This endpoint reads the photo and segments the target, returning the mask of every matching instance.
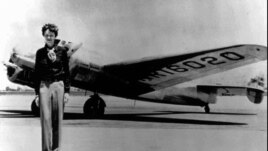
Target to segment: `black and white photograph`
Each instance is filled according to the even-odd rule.
[[[0,0],[0,31],[1,35],[0,48],[0,151],[155,151],[267,151],[267,0],[209,0],[205,1],[197,0]]]

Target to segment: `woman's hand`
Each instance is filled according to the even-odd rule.
[[[39,100],[39,95],[36,95],[34,100],[37,106],[40,107],[39,104],[40,103]]]
[[[69,97],[69,93],[64,93],[64,104],[65,104],[69,101],[70,95]]]

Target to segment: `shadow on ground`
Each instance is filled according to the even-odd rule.
[[[99,120],[110,121],[108,120],[117,121],[128,121],[145,122],[164,123],[185,124],[210,125],[248,125],[245,123],[233,122],[213,120],[192,119],[180,118],[160,117],[156,117],[154,116],[161,115],[182,114],[205,114],[207,113],[199,112],[190,112],[168,111],[155,111],[157,112],[149,113],[131,113],[111,114],[107,114],[100,118],[97,118]],[[13,110],[0,110],[0,112],[5,112],[5,114],[0,114],[0,118],[35,118],[33,117],[39,118],[33,115],[32,115],[31,111]],[[96,120],[96,117],[95,119],[90,119],[84,116],[84,114],[80,113],[65,113],[64,116],[64,120]],[[210,114],[231,115],[245,115],[247,116],[252,115],[256,115],[257,114],[245,113],[226,113],[215,112]]]
[[[0,110],[0,112],[6,112],[4,113],[0,113],[0,118],[31,118],[35,117],[32,113],[31,111],[19,110]]]
[[[110,121],[108,120],[117,121],[128,121],[145,122],[164,123],[185,124],[190,124],[209,125],[247,125],[246,123],[232,122],[220,121],[212,120],[192,119],[180,118],[160,117],[154,117],[160,115],[185,114],[205,114],[207,113],[199,112],[190,112],[160,111],[156,111],[158,112],[148,113],[130,113],[110,114],[106,114],[102,117],[96,119],[101,120],[105,121],[103,120]],[[87,116],[86,118],[82,113],[65,113],[64,118],[66,120],[79,120],[83,119],[88,120]],[[241,113],[212,113],[212,114],[233,115],[255,115],[257,114]],[[96,120],[95,119],[91,119],[94,120]]]

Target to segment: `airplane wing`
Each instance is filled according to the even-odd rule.
[[[151,58],[145,58],[141,60],[117,63],[103,66],[103,71],[108,73],[112,75],[130,82],[137,82],[148,86],[155,90],[158,90],[167,87],[199,78],[209,75],[221,72],[235,68],[267,59],[267,48],[263,46],[255,45],[236,45],[227,47],[202,51],[198,52],[182,54],[172,56]]]

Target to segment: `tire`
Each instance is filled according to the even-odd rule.
[[[105,111],[105,107],[104,106],[100,104],[99,109],[98,107],[98,111],[97,114],[98,112],[97,116],[99,117],[102,117],[104,115]]]
[[[92,99],[88,99],[85,103],[83,108],[84,114],[87,118],[92,118],[96,116],[96,110],[94,106],[94,103]]]
[[[84,115],[88,118],[98,118],[103,116],[105,111],[105,106],[106,106],[104,102],[105,101],[99,100],[95,100],[91,98],[89,99],[85,102],[83,109],[84,113]]]
[[[40,117],[40,108],[36,105],[35,100],[33,100],[31,106],[31,111],[34,116],[39,117]]]
[[[207,104],[204,108],[204,109],[206,113],[210,113],[210,109],[208,105]]]

